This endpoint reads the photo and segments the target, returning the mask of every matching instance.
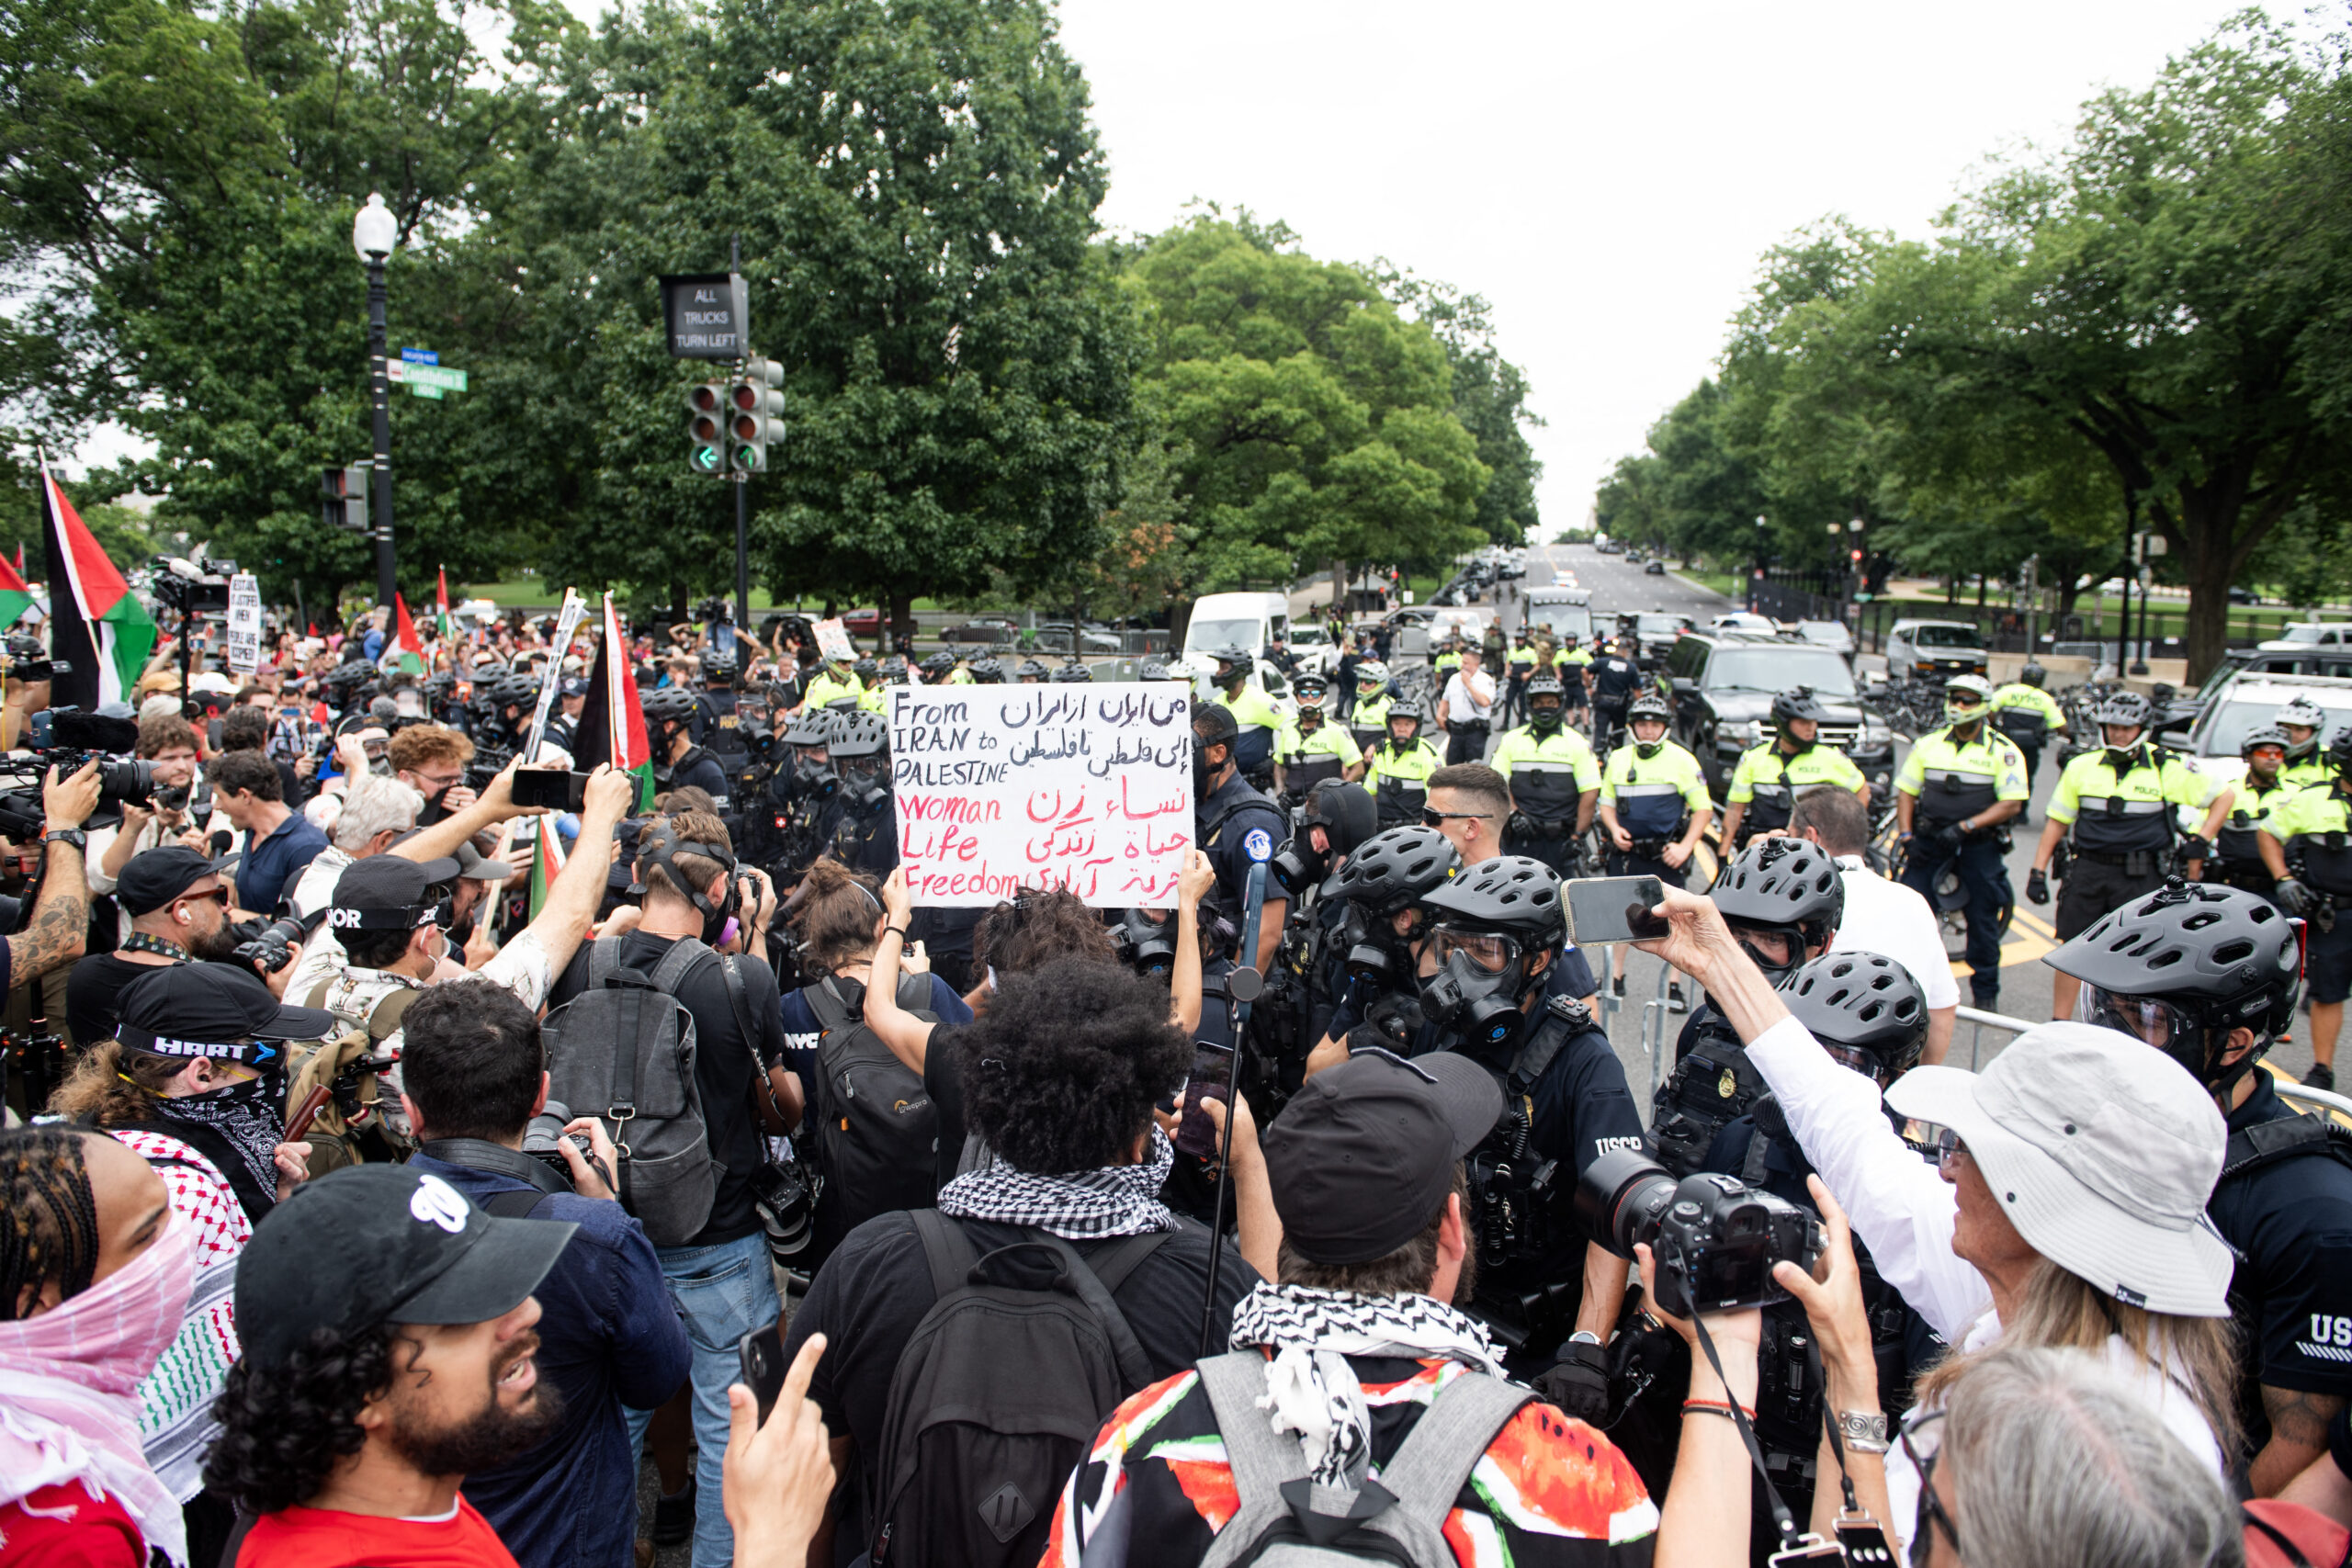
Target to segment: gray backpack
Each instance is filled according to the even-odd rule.
[[[620,1201],[656,1247],[683,1246],[704,1229],[714,1203],[718,1174],[695,1075],[697,1043],[694,1016],[674,998],[677,987],[705,959],[720,963],[740,1022],[745,1016],[741,980],[731,965],[694,937],[676,941],[650,975],[620,966],[621,937],[605,937],[591,945],[587,987],[547,1017],[542,1030],[549,1077],[548,1098],[603,1121],[617,1150]]]
[[[1412,1568],[1455,1568],[1456,1561],[1441,1530],[1469,1473],[1502,1427],[1537,1395],[1526,1389],[1479,1372],[1451,1382],[1423,1414],[1381,1473],[1353,1493],[1313,1484],[1298,1440],[1272,1429],[1267,1413],[1255,1404],[1266,1388],[1266,1359],[1256,1350],[1242,1350],[1198,1362],[1204,1387],[1212,1404],[1237,1491],[1237,1513],[1215,1537],[1200,1568],[1331,1568],[1367,1562],[1408,1564]]]

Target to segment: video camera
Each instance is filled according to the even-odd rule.
[[[712,594],[696,601],[690,606],[690,618],[697,622],[732,625],[730,605],[726,598],[720,595]]]
[[[229,607],[229,577],[237,571],[237,562],[201,555],[194,559],[159,555],[151,558],[153,572],[151,589],[158,602],[186,617],[225,613]]]
[[[7,678],[25,682],[50,682],[58,674],[71,674],[73,667],[69,660],[49,659],[40,638],[27,634],[17,634],[6,637]]]
[[[1774,1264],[1790,1260],[1809,1270],[1826,1244],[1819,1220],[1784,1200],[1724,1175],[1701,1172],[1678,1179],[1640,1150],[1617,1150],[1602,1155],[1588,1168],[1574,1198],[1577,1218],[1591,1235],[1618,1256],[1631,1258],[1636,1243],[1650,1245],[1657,1262],[1657,1307],[1677,1317],[1759,1306],[1787,1298],[1771,1275]]]
[[[154,771],[152,763],[118,755],[136,748],[139,728],[133,720],[97,716],[70,706],[51,710],[52,745],[23,756],[0,758],[0,776],[30,777],[36,782],[0,793],[0,832],[21,843],[39,839],[45,818],[40,782],[53,766],[67,777],[93,761],[99,762],[100,801],[86,825],[104,828],[120,823],[124,804],[147,805],[153,794]]]

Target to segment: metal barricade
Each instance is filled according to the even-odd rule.
[[[1671,965],[1660,962],[1656,994],[1643,1004],[1640,1043],[1647,1061],[1649,1081],[1647,1093],[1643,1102],[1644,1111],[1656,1099],[1663,1054],[1668,1043],[1669,1024],[1666,1021],[1673,1016],[1668,1008],[1668,992],[1675,973]]]
[[[2035,1026],[2031,1021],[1966,1006],[1956,1008],[1956,1021],[1973,1026],[1969,1045],[1969,1069],[1973,1072],[1978,1070],[1982,1033],[1986,1029],[1993,1029],[2009,1038]]]

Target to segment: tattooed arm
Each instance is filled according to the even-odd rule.
[[[79,957],[85,949],[89,915],[89,898],[82,851],[67,842],[58,841],[45,845],[42,884],[26,929],[6,939],[8,955],[7,978],[10,986],[20,985]],[[45,832],[81,828],[95,808],[99,791],[96,761],[65,780],[53,768],[44,787]]]
[[[2274,1496],[2312,1463],[2328,1453],[2327,1428],[2329,1421],[2346,1402],[2343,1396],[2281,1388],[2267,1383],[2260,1385],[2261,1401],[2271,1429],[2269,1440],[2253,1461],[2247,1479],[2256,1497]]]

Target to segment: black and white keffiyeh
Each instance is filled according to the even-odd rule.
[[[221,1134],[237,1151],[255,1184],[265,1194],[277,1191],[276,1147],[283,1139],[283,1124],[264,1097],[267,1085],[262,1080],[249,1080],[217,1091],[163,1100],[161,1109],[164,1120],[205,1124]]]
[[[1232,1347],[1259,1346],[1277,1351],[1267,1366],[1268,1393],[1258,1401],[1277,1433],[1296,1433],[1315,1483],[1353,1491],[1362,1485],[1369,1465],[1370,1421],[1360,1383],[1346,1356],[1443,1357],[1498,1377],[1506,1376],[1484,1324],[1449,1305],[1419,1293],[1385,1297],[1261,1281],[1234,1310],[1230,1338]]]
[[[1069,1240],[1081,1240],[1174,1230],[1178,1220],[1158,1196],[1172,1168],[1174,1150],[1167,1135],[1154,1125],[1145,1160],[1141,1164],[1052,1176],[1029,1174],[1000,1162],[959,1175],[941,1190],[936,1208],[947,1216],[1038,1228]]]

